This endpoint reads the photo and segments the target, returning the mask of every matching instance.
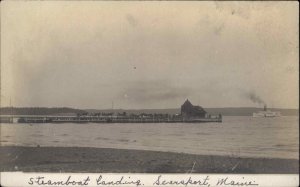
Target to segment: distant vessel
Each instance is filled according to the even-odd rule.
[[[253,113],[253,117],[280,117],[281,115],[281,113],[277,111],[272,111],[268,110],[266,105],[264,105],[264,110],[262,111],[257,112]]]

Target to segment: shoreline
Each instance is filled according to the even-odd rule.
[[[99,173],[192,173],[210,173],[263,174],[277,174],[281,173],[290,174],[299,174],[299,159],[265,158],[252,158],[214,155],[200,155],[180,153],[152,151],[103,148],[75,147],[33,147],[11,146],[0,146],[0,171],[48,172]]]

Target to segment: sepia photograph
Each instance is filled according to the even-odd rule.
[[[155,1],[2,1],[1,6],[1,51],[0,172],[86,173],[187,174],[299,174],[299,3],[295,1]],[[40,179],[30,178],[28,184],[42,184]]]

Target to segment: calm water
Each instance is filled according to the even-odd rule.
[[[177,123],[172,124],[168,123],[142,124],[97,124],[93,123],[83,124],[74,124],[70,123],[60,124],[1,124],[1,145],[42,146],[65,146],[88,147],[113,148],[151,150],[179,152],[198,154],[229,155],[247,157],[298,158],[299,152],[299,129],[298,125],[299,117],[294,115],[293,117],[265,118],[239,117],[223,117],[223,123],[205,123],[201,124]]]

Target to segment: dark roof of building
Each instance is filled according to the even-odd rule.
[[[200,106],[193,106],[194,108],[203,112],[207,112]]]
[[[189,100],[188,99],[184,102],[183,106],[193,106]]]
[[[206,112],[201,106],[196,106],[192,105],[192,103],[187,99],[182,106],[183,107],[190,107],[202,112],[203,112],[207,113]]]

